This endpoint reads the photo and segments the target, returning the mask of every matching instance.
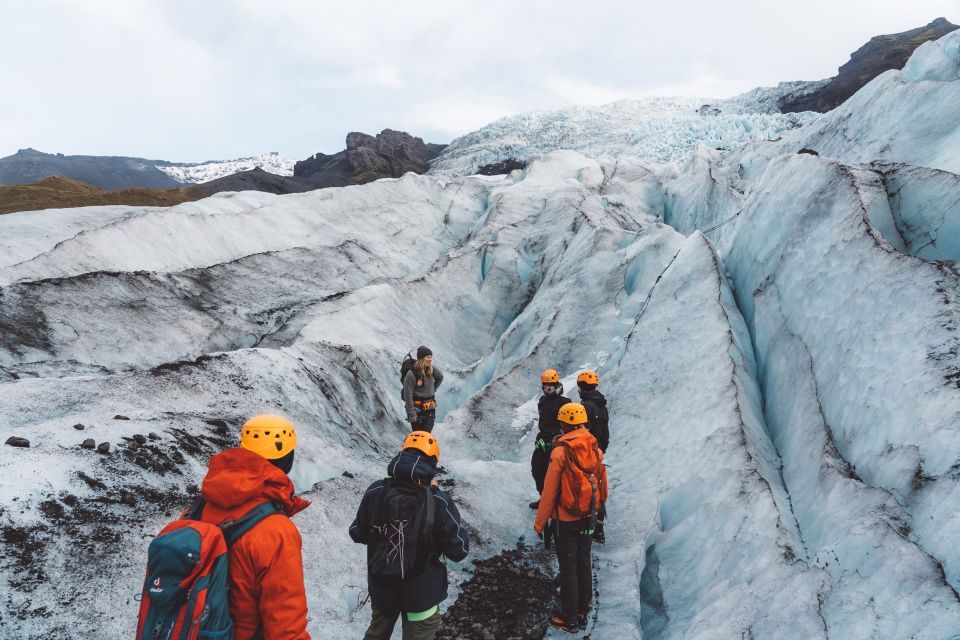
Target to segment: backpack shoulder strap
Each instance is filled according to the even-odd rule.
[[[382,526],[386,520],[386,495],[393,485],[393,478],[387,478],[383,480],[382,489],[376,496],[372,509],[372,524]]]
[[[436,519],[436,514],[435,499],[432,486],[428,484],[422,486],[425,501],[424,518],[420,532],[420,539],[424,541],[428,541],[432,540]]]
[[[199,520],[205,504],[205,502],[202,497],[199,497],[195,500],[182,511],[180,519],[195,520]]]
[[[266,502],[254,508],[237,520],[224,523],[220,525],[228,548],[234,544],[246,533],[262,520],[269,516],[284,513],[283,509],[275,503],[271,502]]]

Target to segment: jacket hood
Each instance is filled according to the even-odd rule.
[[[573,450],[581,466],[588,468],[595,466],[599,461],[597,457],[598,450],[596,454],[593,449],[598,446],[596,438],[585,428],[581,426],[562,435],[557,441],[558,445],[561,443]]]
[[[216,455],[211,458],[208,472],[202,483],[202,496],[206,502],[224,512],[234,511],[241,507],[249,508],[268,501],[281,505],[287,515],[291,516],[310,505],[308,501],[295,495],[293,484],[285,473],[260,455],[242,448],[233,448]]]
[[[388,475],[397,479],[422,482],[429,482],[436,473],[436,463],[433,458],[428,456],[417,450],[410,449],[402,451],[392,459],[387,468]]]
[[[580,396],[581,400],[587,400],[606,407],[607,402],[605,397],[602,393],[595,389],[580,389]]]

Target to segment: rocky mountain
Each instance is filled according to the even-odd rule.
[[[157,168],[163,161],[150,160],[142,158],[105,156],[51,154],[31,149],[21,149],[17,153],[0,159],[0,184],[8,185],[31,184],[52,176],[59,176],[82,182],[103,189],[142,188],[176,188],[184,185]]]
[[[812,92],[800,95],[787,95],[780,101],[781,112],[797,112],[806,111],[827,112],[837,107],[873,79],[885,71],[903,68],[913,52],[923,43],[938,39],[960,27],[941,17],[922,27],[896,34],[876,36],[852,54],[850,60],[839,68],[837,75],[825,82],[823,86]]]
[[[146,206],[169,206],[202,198],[210,194],[195,188],[155,189],[121,189],[109,191],[84,183],[59,176],[53,176],[32,184],[8,186],[0,185],[0,213],[86,206],[111,205]]]

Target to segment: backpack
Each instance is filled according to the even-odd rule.
[[[403,399],[403,389],[407,373],[412,370],[417,360],[412,357],[409,351],[402,362],[400,371],[401,393],[401,399]]]
[[[569,512],[575,515],[580,519],[590,519],[590,528],[594,528],[597,521],[597,515],[602,505],[600,505],[602,469],[601,455],[595,439],[589,446],[596,464],[585,466],[581,464],[576,451],[568,442],[558,441],[555,445],[563,447],[567,464],[563,468],[561,479],[561,505]]]
[[[434,531],[437,519],[433,491],[431,485],[420,485],[410,482],[389,478],[384,481],[383,488],[373,505],[371,525],[376,540],[368,546],[368,570],[371,576],[383,578],[404,579],[419,575],[427,565],[430,559],[438,555],[433,549]]]
[[[181,518],[167,525],[149,545],[146,577],[142,593],[135,640],[194,640],[199,637],[232,640],[233,633],[228,601],[228,549],[244,534],[266,517],[284,511],[272,502],[259,505],[237,520],[227,522],[219,526],[198,520],[203,508],[203,501],[199,500],[186,510]]]

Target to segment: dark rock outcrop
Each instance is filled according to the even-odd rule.
[[[510,174],[513,170],[521,170],[527,168],[527,163],[523,161],[510,158],[497,163],[488,164],[482,166],[477,170],[477,174],[489,176]]]
[[[208,194],[230,191],[260,191],[280,195],[292,193],[298,193],[318,188],[306,180],[294,177],[281,176],[267,172],[258,167],[254,169],[237,173],[204,183],[198,186],[200,190]]]
[[[197,187],[210,194],[226,191],[254,190],[278,194],[298,193],[323,188],[362,184],[382,178],[399,177],[410,171],[424,174],[430,163],[447,145],[424,143],[422,139],[403,132],[386,129],[376,136],[355,132],[346,135],[346,149],[335,154],[319,153],[295,164],[293,177],[286,177],[268,173],[259,168],[235,174],[202,184]]]
[[[21,448],[30,448],[30,442],[26,438],[11,436],[6,440],[5,444],[9,446]]]
[[[422,139],[403,132],[386,129],[376,136],[355,132],[346,135],[346,150],[330,155],[319,153],[303,161],[297,162],[294,169],[294,177],[311,178],[314,183],[324,186],[344,186],[350,184],[360,184],[386,177],[399,177],[410,171],[424,173],[433,159],[444,149],[445,145],[424,143]]]
[[[902,69],[915,49],[927,41],[938,39],[960,27],[951,23],[944,18],[939,18],[925,26],[898,34],[876,36],[851,55],[851,59],[838,69],[838,74],[819,90],[800,96],[786,96],[780,103],[780,109],[783,113],[805,111],[827,112],[837,107],[878,75],[892,69]]]

